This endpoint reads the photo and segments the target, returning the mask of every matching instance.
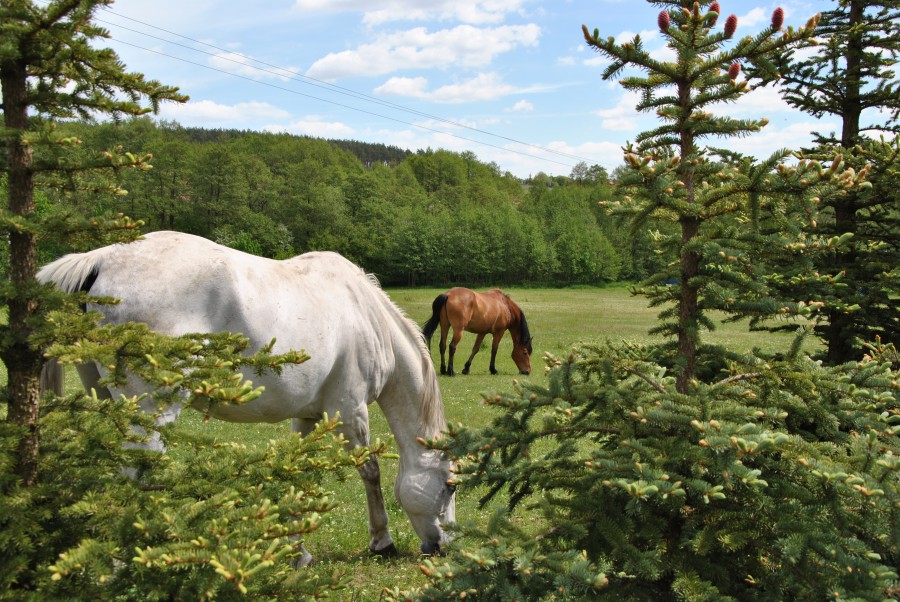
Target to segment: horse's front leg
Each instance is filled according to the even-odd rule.
[[[389,520],[381,488],[380,469],[376,458],[372,458],[358,469],[366,493],[368,512],[370,541],[369,546],[371,552],[376,555],[389,556],[397,555],[397,551],[388,529]],[[368,445],[368,427],[358,427],[354,429],[340,428],[350,447],[363,446]],[[316,420],[312,419],[292,419],[292,430],[305,435],[313,430]],[[300,543],[301,557],[294,562],[295,567],[302,567],[311,564],[314,558]]]
[[[470,356],[466,362],[462,371],[463,374],[469,374],[470,370],[471,364],[475,356],[480,349],[482,342],[485,337],[486,333],[479,333],[477,336]],[[493,369],[493,360],[491,365]]]
[[[373,457],[358,470],[365,486],[369,515],[370,550],[373,554],[381,556],[394,556],[398,553],[388,529],[388,517],[381,487],[380,468],[377,460]]]
[[[503,334],[502,332],[498,334],[497,333],[493,333],[491,354],[490,363],[490,373],[493,375],[499,374],[495,366],[495,360],[500,342],[502,338]]]
[[[384,556],[392,556],[398,553],[388,529],[389,519],[381,487],[380,467],[375,457],[371,458],[358,469],[366,492],[370,536],[369,549],[374,554]],[[369,436],[368,407],[362,403],[358,409],[341,411],[341,418],[346,422],[340,429],[347,440],[349,448],[369,446]]]

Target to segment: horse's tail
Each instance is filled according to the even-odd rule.
[[[96,278],[99,270],[100,261],[105,254],[99,250],[91,252],[67,255],[45,266],[39,270],[36,276],[37,280],[42,283],[53,283],[66,293],[73,293],[79,291],[88,291]],[[41,394],[48,390],[57,395],[63,395],[64,375],[63,366],[55,359],[49,359],[41,369],[40,384]]]
[[[448,299],[448,294],[439,294],[434,300],[432,304],[432,315],[422,327],[422,332],[430,348],[432,336],[440,323],[440,314]]]
[[[36,276],[37,280],[42,283],[54,283],[58,288],[67,293],[74,293],[80,291],[88,291],[99,273],[102,260],[115,246],[97,249],[89,252],[68,254],[48,264],[39,270]]]

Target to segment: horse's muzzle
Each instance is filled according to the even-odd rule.
[[[530,375],[530,371],[526,370],[520,370],[520,374],[523,375]]]
[[[428,556],[442,556],[444,555],[439,542],[421,542],[420,549],[422,554]]]

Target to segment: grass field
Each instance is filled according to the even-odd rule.
[[[646,300],[632,296],[624,286],[599,289],[539,289],[511,288],[505,290],[525,311],[534,339],[531,376],[519,376],[510,356],[511,343],[507,334],[497,355],[498,376],[488,374],[489,338],[473,363],[471,375],[439,378],[448,421],[474,426],[487,425],[491,419],[491,411],[480,403],[485,393],[509,391],[515,379],[541,385],[545,379],[543,356],[547,354],[561,356],[579,342],[614,340],[649,341],[647,331],[656,321],[657,310],[648,308]],[[337,570],[350,576],[353,587],[336,598],[342,600],[378,600],[383,587],[408,587],[425,582],[419,569],[419,541],[393,496],[392,485],[397,469],[397,460],[381,459],[383,483],[395,541],[401,553],[397,558],[386,560],[369,557],[365,497],[361,482],[357,478],[333,485],[339,507],[326,516],[322,526],[306,543],[319,562],[313,570],[326,573]],[[241,425],[214,421],[204,424],[197,412],[185,412],[180,422],[184,428],[208,429],[223,440],[238,440],[248,445],[261,444],[288,431],[288,423]],[[790,338],[763,333],[750,333],[742,324],[728,324],[707,335],[712,340],[727,342],[732,349],[745,350],[755,346],[770,350],[786,347]],[[444,289],[388,289],[389,296],[415,321],[421,324],[430,316],[432,299]],[[492,510],[477,508],[479,493],[460,489],[457,495],[457,516],[459,520],[486,520]],[[372,437],[389,438],[390,434],[381,412],[373,406],[371,410]],[[457,369],[461,368],[474,340],[472,334],[466,334],[461,341]],[[432,355],[439,364],[437,335],[432,345]],[[68,386],[77,387],[76,377],[69,375]]]

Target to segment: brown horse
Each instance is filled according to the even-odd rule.
[[[489,333],[493,335],[490,365],[490,374],[497,374],[495,359],[500,341],[505,331],[509,329],[513,342],[512,357],[521,374],[530,375],[530,356],[532,352],[532,338],[523,312],[507,295],[498,289],[481,293],[460,287],[455,287],[436,297],[432,305],[433,314],[423,327],[423,333],[429,343],[439,323],[441,327],[440,350],[441,354],[441,374],[454,375],[453,361],[455,352],[464,330],[477,335],[473,349],[461,373],[468,375],[473,358],[479,350],[483,339]],[[445,366],[445,351],[448,330],[452,325],[453,335],[449,347],[449,363]]]

